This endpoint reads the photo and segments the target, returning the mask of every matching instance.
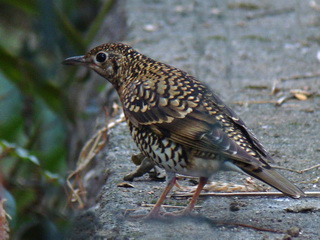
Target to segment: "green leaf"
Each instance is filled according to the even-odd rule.
[[[6,153],[9,155],[20,158],[21,159],[29,161],[34,164],[38,166],[40,166],[39,159],[38,161],[37,157],[29,153],[27,150],[17,146],[16,144],[10,143],[4,140],[0,140],[0,147],[1,153]]]
[[[59,174],[56,174],[46,170],[44,172],[44,176],[45,176],[47,180],[59,180],[57,179],[61,178]]]
[[[38,159],[34,156],[29,154],[28,151],[22,148],[18,147],[15,148],[15,153],[18,157],[22,159],[26,159],[35,164],[39,166],[40,164]]]

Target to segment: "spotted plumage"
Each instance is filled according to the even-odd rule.
[[[203,186],[209,177],[219,170],[233,170],[244,172],[261,180],[290,196],[297,198],[301,196],[303,192],[270,167],[269,163],[274,161],[257,139],[252,132],[236,114],[228,107],[207,87],[195,78],[180,69],[152,60],[126,45],[118,43],[119,44],[104,44],[95,48],[84,56],[74,57],[65,60],[64,64],[80,64],[89,67],[113,84],[119,95],[126,118],[132,137],[143,154],[151,159],[158,165],[166,170],[168,177],[168,183],[164,192],[151,212],[150,216],[158,215],[161,204],[175,182],[175,173],[200,177],[200,184],[191,202],[184,213],[191,211]]]

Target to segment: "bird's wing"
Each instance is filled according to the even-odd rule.
[[[220,110],[238,127],[241,131],[244,136],[246,136],[247,140],[254,146],[255,150],[259,152],[263,157],[265,159],[270,163],[274,163],[273,159],[265,149],[264,147],[258,140],[250,128],[248,128],[244,122],[242,120],[233,110],[223,103],[223,101],[217,96],[213,93],[211,93],[211,98]]]
[[[167,82],[155,84],[154,90],[147,85],[135,83],[127,86],[125,96],[122,100],[125,114],[130,121],[137,127],[143,126],[158,134],[163,135],[184,146],[196,152],[203,153],[218,153],[224,155],[228,158],[247,164],[251,164],[255,162],[260,165],[266,162],[256,160],[268,155],[262,146],[248,129],[239,117],[230,109],[215,95],[199,82],[188,75],[187,78],[177,78],[185,80],[181,84],[177,83],[171,85]]]

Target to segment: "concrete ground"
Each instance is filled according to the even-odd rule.
[[[298,170],[313,166],[320,163],[320,63],[317,55],[320,50],[320,7],[313,1],[298,0],[294,1],[278,0],[259,1],[255,0],[226,0],[205,1],[187,0],[183,1],[175,0],[160,1],[159,0],[118,1],[124,15],[117,17],[126,18],[127,34],[123,40],[149,57],[180,68],[194,75],[209,86],[230,106],[234,109],[254,132],[275,159],[278,165]],[[295,235],[292,231],[299,230],[294,239],[320,239],[320,197],[309,197],[295,200],[284,197],[202,197],[197,205],[201,207],[196,210],[193,217],[154,221],[131,220],[123,216],[127,209],[140,209],[141,213],[149,209],[140,206],[144,203],[154,203],[165,186],[165,182],[149,180],[148,174],[132,181],[133,188],[116,187],[127,173],[136,168],[130,160],[131,155],[138,152],[128,133],[125,122],[110,130],[108,143],[104,153],[99,155],[97,169],[107,169],[109,174],[97,197],[96,204],[78,216],[70,238],[75,239],[287,239]],[[316,168],[301,174],[285,171],[280,171],[305,191],[320,191],[320,169]],[[244,176],[237,173],[220,172],[212,180],[241,183]],[[166,204],[182,206],[187,204],[187,199],[168,198]],[[184,186],[191,185],[188,180],[178,182]],[[105,42],[100,35],[97,44]]]

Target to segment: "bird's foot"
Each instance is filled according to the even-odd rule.
[[[164,219],[164,214],[161,213],[160,210],[156,210],[152,209],[149,213],[144,210],[135,210],[131,215],[128,210],[127,212],[126,210],[125,216],[129,218],[130,219],[140,219],[144,220],[151,219]],[[132,211],[131,209],[130,211]]]
[[[192,210],[187,207],[187,208],[184,209],[179,211],[171,212],[167,212],[163,214],[163,217],[187,217],[192,215]]]

